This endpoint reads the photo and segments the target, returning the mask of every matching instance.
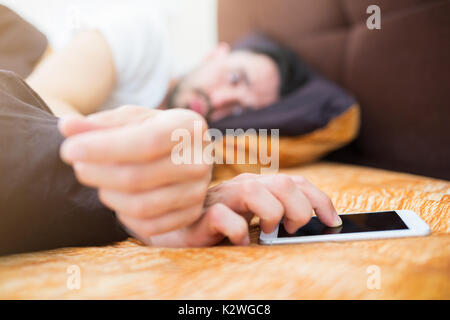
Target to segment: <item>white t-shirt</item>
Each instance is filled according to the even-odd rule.
[[[115,89],[100,110],[115,108],[127,104],[134,104],[155,109],[163,101],[169,86],[171,71],[171,59],[167,32],[156,9],[116,5],[99,14],[89,21],[83,22],[82,29],[97,29],[106,40],[111,50],[115,65],[117,81]]]

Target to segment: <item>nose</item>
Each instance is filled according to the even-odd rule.
[[[217,89],[210,93],[210,98],[211,104],[214,109],[220,109],[224,108],[233,104],[237,104],[239,102],[239,98],[238,93],[234,90],[230,88],[219,88],[221,89]]]

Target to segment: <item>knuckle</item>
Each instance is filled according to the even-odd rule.
[[[280,174],[273,177],[273,184],[277,189],[285,191],[291,191],[295,188],[295,184],[293,180],[288,176],[284,174]]]
[[[144,202],[144,201],[137,199],[133,199],[130,203],[127,211],[126,212],[130,215],[136,218],[145,218],[146,214],[146,206]]]
[[[258,175],[251,173],[244,173],[240,174],[233,179],[240,180],[245,180],[254,178]]]
[[[124,170],[120,173],[120,177],[119,179],[121,187],[128,190],[133,190],[136,188],[141,176],[141,174],[135,170],[131,169],[132,168],[128,168],[126,169],[122,169]]]
[[[273,215],[277,221],[281,220],[285,212],[284,207],[280,204],[278,203],[273,211]]]
[[[244,194],[252,194],[257,190],[261,188],[261,184],[258,181],[254,180],[246,180],[241,183],[242,187],[242,190]]]
[[[87,176],[86,174],[84,165],[76,164],[74,166],[74,172],[77,179],[80,183],[86,184],[89,182],[86,178]]]
[[[207,126],[207,124],[205,118],[203,117],[198,113],[194,111],[186,109],[183,110],[186,112],[186,118],[187,120],[196,121],[200,121],[206,128]]]
[[[146,123],[140,127],[142,135],[149,137],[143,141],[141,147],[143,148],[142,152],[144,156],[148,159],[152,159],[154,156],[155,150],[164,150],[165,144],[165,140],[166,136],[165,133],[160,130],[152,130],[151,126]]]
[[[308,180],[303,176],[296,176],[296,179],[297,183],[303,185],[308,183]]]
[[[200,164],[197,164],[189,165],[189,169],[190,169],[193,176],[196,177],[202,177],[208,175],[209,175],[210,172],[212,168],[212,166],[208,164],[204,163]]]
[[[187,128],[193,128],[193,123],[197,121],[201,123],[202,127],[202,131],[206,130],[208,127],[208,125],[204,117],[202,116],[198,113],[194,111],[187,109],[174,109],[169,111],[177,114],[177,119],[185,124]]]
[[[246,224],[243,220],[242,223],[239,224],[239,228],[236,228],[235,232],[234,230],[234,236],[237,238],[241,239],[245,237],[248,231],[246,230],[248,229]]]
[[[219,224],[221,220],[221,216],[223,216],[223,211],[225,207],[225,205],[221,203],[217,203],[210,207],[210,208],[207,213],[210,224],[215,226]]]

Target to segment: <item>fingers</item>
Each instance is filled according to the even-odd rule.
[[[337,227],[342,225],[342,220],[338,215],[336,211],[330,198],[326,194],[303,177],[299,176],[293,176],[291,177],[298,187],[309,200],[317,216],[321,222],[330,227]]]
[[[58,126],[61,133],[66,137],[85,132],[101,129],[112,128],[142,121],[162,111],[131,105],[126,105],[113,110],[104,111],[93,114],[86,117],[81,116],[70,116],[60,119]]]
[[[207,128],[206,123],[202,117],[191,111],[179,109],[175,109],[161,112],[154,116],[132,126],[125,126],[114,128],[86,132],[71,137],[64,142],[61,148],[61,157],[68,163],[72,163],[76,161],[120,163],[127,162],[138,162],[149,161],[158,158],[163,155],[169,154],[175,144],[180,143],[172,140],[172,133],[177,129],[186,130],[188,134],[192,134],[196,125],[200,125],[201,135]]]
[[[192,224],[199,219],[203,212],[202,203],[196,205],[178,210],[175,210],[156,218],[143,220],[135,218],[127,214],[123,215],[119,212],[117,214],[118,219],[132,232],[135,237],[144,242],[148,242],[148,239],[152,236],[169,232],[185,227]]]
[[[84,118],[72,118],[61,121],[59,125],[61,132],[68,137],[61,147],[60,152],[62,159],[73,166],[78,180],[85,185],[98,188],[100,201],[117,213],[126,228],[141,238],[182,228],[194,223],[201,216],[203,204],[211,177],[212,166],[207,164],[178,164],[172,161],[173,148],[176,144],[183,145],[183,153],[185,146],[197,148],[197,139],[192,143],[192,136],[201,138],[201,143],[205,143],[203,135],[207,127],[205,120],[197,113],[187,110],[178,109],[152,114],[147,109],[131,106],[101,113]],[[189,140],[181,143],[173,138],[174,133]]]
[[[250,242],[249,236],[248,225],[245,219],[241,216],[236,213],[226,206],[222,204],[216,204],[209,208],[206,214],[204,223],[212,235],[217,234],[221,234],[229,238],[232,243],[238,245],[248,245]]]
[[[132,127],[128,126],[115,129],[107,129],[80,134],[68,139],[62,144],[60,153],[63,160],[68,163],[72,163],[76,161],[117,163],[118,162],[127,162],[151,160],[159,157],[168,152],[173,145],[160,140],[161,136],[155,134],[149,135],[147,127],[141,124]]]
[[[155,115],[162,111],[160,110],[147,108],[145,107],[133,105],[126,105],[115,109],[96,113],[90,115],[86,117],[87,120],[93,123],[103,126],[115,127],[127,124],[131,122],[138,122],[142,120]]]
[[[77,134],[98,129],[98,125],[93,123],[89,121],[84,117],[80,115],[72,115],[59,119],[58,124],[58,128],[60,132],[64,137],[68,137]]]
[[[241,188],[237,188],[239,191],[247,209],[246,211],[250,211],[256,214],[260,219],[260,225],[262,230],[266,233],[271,233],[277,226],[280,220],[282,219],[285,209],[283,205],[265,186],[255,179],[252,179],[241,182]]]
[[[247,245],[250,243],[248,225],[244,218],[226,206],[220,203],[218,203],[208,208],[206,212],[199,222],[190,227],[186,234],[190,240],[188,244],[191,246],[205,246],[214,244],[220,241],[225,237],[229,238],[230,242],[236,245]]]
[[[261,228],[266,233],[271,233],[284,216],[284,222],[285,228],[289,233],[293,233],[299,228],[308,223],[312,216],[314,208],[319,219],[328,226],[339,226],[341,221],[337,214],[329,197],[302,177],[289,176],[284,174],[262,176],[250,174],[242,174],[229,181],[214,187],[208,193],[206,205],[211,205],[218,202],[222,202],[228,206],[233,210],[243,215],[250,211],[261,219]]]
[[[294,233],[298,228],[306,224],[312,218],[312,207],[305,195],[301,192],[292,179],[285,175],[262,176],[247,174],[237,176],[237,177],[212,188],[208,193],[206,204],[211,206],[215,203],[221,202],[242,215],[246,215],[249,211],[260,218],[261,229],[266,233],[270,233],[274,231],[278,224],[284,216],[284,221],[287,232]]]
[[[185,228],[176,230],[166,233],[153,236],[148,240],[153,246],[170,247],[199,247],[210,246],[218,243],[226,237],[230,238],[230,242],[236,245],[248,245],[250,241],[247,221],[241,216],[223,204],[218,203],[212,206],[202,215],[200,219],[191,225]]]
[[[102,164],[82,162],[76,162],[74,165],[75,174],[80,182],[88,186],[125,192],[137,192],[151,189],[160,186],[176,183],[176,182],[196,180],[206,176],[210,177],[211,167],[205,164],[185,164],[173,165],[170,157],[165,157],[154,161],[150,163],[132,164]]]
[[[189,207],[195,204],[203,203],[207,190],[208,181],[204,179],[196,181],[176,184],[149,190],[145,192],[135,193],[126,193],[112,190],[102,189],[99,190],[99,197],[102,202],[111,209],[115,211],[134,218],[143,220],[153,218],[174,210],[180,209],[184,207]]]
[[[281,175],[267,176],[261,177],[261,181],[282,204],[284,208],[284,225],[287,232],[294,233],[299,228],[308,223],[313,214],[312,207],[308,199],[289,176],[280,174]]]

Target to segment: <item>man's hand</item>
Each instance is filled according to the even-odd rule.
[[[62,159],[73,166],[78,180],[84,184],[98,189],[100,200],[108,207],[116,212],[119,219],[137,238],[145,241],[151,236],[182,228],[192,224],[201,216],[207,189],[211,179],[212,166],[205,164],[187,164],[175,165],[171,159],[172,148],[177,142],[171,141],[172,132],[179,128],[188,129],[193,136],[194,122],[199,120],[202,124],[202,131],[206,130],[207,126],[203,118],[192,111],[177,109],[161,112],[133,106],[129,106],[110,111],[104,112],[88,117],[73,117],[60,121],[59,129],[67,138],[60,150]]]
[[[245,245],[249,244],[248,224],[254,214],[260,218],[261,229],[267,233],[272,232],[283,217],[285,228],[289,233],[293,233],[308,222],[311,218],[314,210],[319,219],[327,226],[334,227],[341,225],[342,221],[337,214],[329,197],[301,176],[275,175],[262,176],[251,174],[242,174],[228,181],[211,188],[208,192],[205,208],[205,212],[201,219],[189,227],[152,237],[151,242],[157,246],[180,247],[194,247],[214,245],[226,237],[235,245]]]
[[[282,218],[287,231],[292,233],[309,221],[314,211],[323,223],[332,227],[342,224],[330,200],[325,194],[302,177],[282,175],[262,176],[251,174],[243,174],[210,189],[205,202],[205,197],[211,174],[211,167],[206,165],[174,165],[170,158],[170,151],[174,144],[170,139],[171,131],[180,127],[192,130],[194,120],[199,120],[199,116],[188,111],[174,110],[161,112],[132,106],[128,106],[111,111],[103,112],[84,118],[71,118],[60,122],[60,131],[68,138],[61,148],[61,157],[73,165],[78,179],[84,184],[98,188],[102,202],[116,212],[120,220],[139,240],[159,246],[174,247],[193,247],[215,245],[227,236],[234,245],[245,245],[249,244],[248,223],[254,215],[259,216],[262,230],[268,233],[273,231]]]

